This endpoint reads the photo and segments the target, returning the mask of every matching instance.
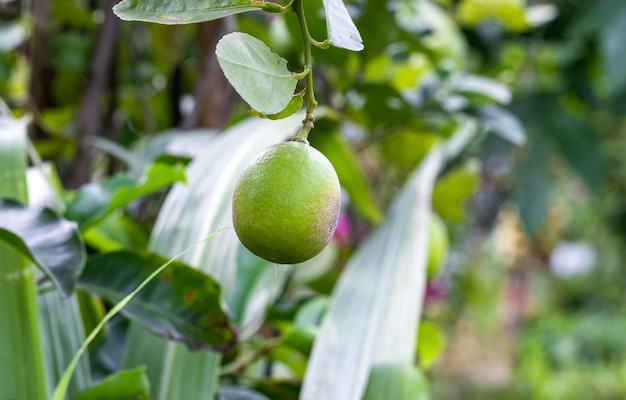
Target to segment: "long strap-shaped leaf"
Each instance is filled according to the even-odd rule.
[[[47,397],[37,304],[37,292],[34,274],[35,270],[34,265],[7,243],[0,241],[0,328],[0,364],[4,366],[0,378],[0,398],[31,399],[35,400],[44,399]],[[9,197],[27,203],[26,172],[26,120],[15,120],[0,113],[0,197]]]
[[[331,304],[315,342],[301,393],[301,400],[337,399],[346,400],[360,400],[364,393],[371,368],[376,364],[411,363],[415,355],[418,321],[420,317],[426,277],[429,220],[431,211],[431,196],[436,177],[447,159],[459,153],[477,132],[474,122],[467,122],[444,144],[433,149],[414,173],[391,207],[386,221],[360,248],[349,262],[333,293]]]
[[[188,185],[178,185],[173,188],[161,210],[151,238],[150,250],[171,256],[215,229],[232,227],[231,214],[232,195],[237,178],[251,158],[264,148],[294,135],[304,116],[299,113],[286,119],[275,121],[254,118],[241,123],[214,138],[202,154],[196,157],[187,170]],[[212,398],[219,369],[220,355],[208,352],[190,352],[180,345],[165,342],[133,327],[130,335],[125,363],[128,368],[147,363],[150,381],[154,383],[154,399],[161,400]],[[241,245],[232,229],[226,229],[203,247],[192,250],[182,259],[187,263],[198,267],[216,279],[221,285],[225,301],[231,305],[233,293],[255,301],[256,314],[262,315],[265,308],[263,304],[271,301],[274,292],[282,286],[281,282],[287,269],[283,268],[273,285],[246,284],[256,292],[245,294],[236,289],[240,248]],[[241,332],[253,332],[262,318],[254,318],[250,312],[241,312],[242,304],[237,304],[238,315],[243,319],[238,321]],[[255,279],[265,279],[264,274],[276,274],[270,262],[258,262],[250,268],[265,271]],[[248,278],[255,272],[248,268]]]

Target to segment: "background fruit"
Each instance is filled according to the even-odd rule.
[[[273,262],[284,264],[298,263],[311,258],[320,252],[331,239],[337,224],[340,202],[340,185],[335,171],[324,155],[309,145],[301,142],[291,141],[272,146],[258,154],[246,168],[238,180],[233,197],[233,223],[237,235],[246,248],[258,256]]]

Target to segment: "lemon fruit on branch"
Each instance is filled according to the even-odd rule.
[[[281,264],[293,264],[305,261],[318,254],[330,241],[336,228],[340,206],[340,185],[336,172],[326,157],[307,143],[295,140],[274,145],[262,151],[246,167],[236,185],[233,198],[233,222],[236,233],[243,245],[254,254],[267,260]]]

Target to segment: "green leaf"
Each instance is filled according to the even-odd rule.
[[[477,162],[468,162],[466,165],[449,173],[437,183],[433,191],[433,209],[443,218],[455,222],[459,222],[463,219],[464,213],[464,201],[473,194],[479,179],[480,167]]]
[[[294,114],[301,109],[303,104],[303,100],[302,96],[294,95],[289,103],[284,110],[280,111],[279,113],[267,115],[253,110],[253,113],[258,115],[264,118],[269,118],[267,119],[275,120],[282,119]]]
[[[456,66],[462,66],[466,62],[467,44],[458,25],[452,18],[437,2],[430,0],[403,0],[397,2],[397,7],[395,11],[395,15],[398,25],[410,33],[419,36],[420,44],[429,52],[428,56],[436,61],[445,60],[452,60]]]
[[[75,223],[65,220],[49,209],[34,209],[28,208],[12,200],[0,199],[0,238],[14,247],[40,267],[44,272],[67,297],[74,291],[76,283],[82,271],[85,260],[85,251],[83,243]]]
[[[481,76],[465,74],[458,74],[451,78],[449,83],[451,90],[467,94],[478,94],[489,98],[501,104],[509,104],[512,98],[512,95],[508,87],[492,79],[486,78]]]
[[[169,165],[155,162],[148,170],[145,177],[139,181],[124,173],[98,183],[93,183],[83,186],[76,197],[68,207],[66,215],[70,219],[77,221],[83,231],[104,218],[115,210],[124,207],[133,201],[159,190],[176,182],[186,182],[184,167],[180,165]]]
[[[43,353],[41,322],[38,310],[38,299],[35,268],[30,261],[11,245],[0,239],[0,313],[0,352],[3,365],[9,366],[0,375],[0,399],[43,399],[47,397],[46,372],[46,361]],[[4,114],[5,109],[0,109],[0,196],[7,197],[24,202],[28,200],[26,178],[27,158],[27,132],[28,118],[17,120]],[[0,226],[8,221],[0,216]],[[13,233],[5,231],[14,239]]]
[[[132,20],[150,22],[154,22],[164,24],[187,24],[218,19],[227,16],[250,11],[263,9],[263,3],[255,0],[187,0],[173,1],[151,0],[124,0],[113,7],[114,13],[123,20]]]
[[[145,249],[148,243],[147,234],[135,221],[120,213],[113,213],[96,224],[87,229],[83,234],[86,243],[91,247],[101,252],[106,252],[124,249]]]
[[[168,269],[162,272],[141,291],[135,297],[121,312],[130,319],[139,322],[155,335],[182,342],[191,350],[202,349],[224,350],[232,347],[236,339],[236,335],[220,305],[220,287],[211,277],[180,262],[172,262]],[[88,262],[79,282],[80,288],[88,293],[105,298],[113,302],[118,302],[127,295],[161,265],[167,261],[163,256],[135,251],[120,251],[96,256]]]
[[[333,127],[329,129],[323,129],[323,121],[318,129],[309,138],[311,145],[320,150],[329,160],[337,172],[342,187],[347,191],[350,196],[350,200],[366,219],[376,225],[382,221],[382,213],[374,201],[369,183],[361,167],[357,158],[354,154],[348,143],[338,130]]]
[[[487,126],[491,132],[517,145],[522,145],[526,143],[526,136],[524,127],[516,116],[510,112],[502,108],[494,106],[486,106],[478,110],[478,115]]]
[[[128,370],[122,370],[108,376],[92,387],[80,393],[74,400],[125,400],[130,398],[148,400],[150,399],[150,384],[147,377],[145,365],[137,368]]]
[[[65,399],[69,384],[75,369],[82,356],[93,341],[108,322],[118,313],[146,286],[160,273],[177,259],[190,251],[200,244],[205,242],[216,235],[217,231],[210,234],[201,240],[196,242],[177,254],[166,262],[161,265],[155,270],[144,280],[126,296],[113,306],[90,333],[86,338],[78,350],[65,370],[55,389],[51,398],[53,400],[63,400]]]
[[[234,283],[233,292],[230,298],[229,307],[231,318],[244,328],[241,332],[242,337],[250,336],[262,325],[265,315],[265,310],[259,309],[259,306],[267,306],[282,291],[282,284],[293,270],[292,266],[285,266],[275,267],[269,262],[253,254],[244,247],[239,245],[237,256],[237,276]]]
[[[215,137],[205,149],[201,157],[194,158],[187,171],[189,185],[176,185],[169,194],[157,219],[151,238],[150,248],[163,254],[174,255],[190,243],[199,240],[219,228],[221,233],[204,246],[186,254],[184,261],[199,268],[216,279],[222,287],[224,300],[230,303],[238,278],[238,255],[241,245],[232,229],[222,229],[232,225],[232,196],[237,178],[251,159],[262,149],[295,135],[304,117],[304,113],[298,113],[290,117],[277,121],[255,118],[246,119]],[[219,372],[220,356],[216,353],[191,353],[181,345],[161,340],[133,326],[130,332],[125,365],[133,367],[145,363],[149,368],[148,372],[151,382],[164,382],[155,388],[154,398],[174,400],[193,398],[200,392],[209,397],[216,391]],[[250,307],[254,307],[258,316],[253,317],[251,310],[246,312],[247,317],[240,321],[261,321],[271,297],[266,295],[267,287],[254,284],[248,287],[254,292],[244,296],[250,299]],[[277,290],[283,285],[283,274],[278,274],[270,289]],[[241,324],[241,332],[251,332],[251,328]],[[266,269],[274,272],[273,264],[267,262]]]
[[[327,29],[330,41],[332,45],[337,47],[355,51],[359,51],[364,48],[362,39],[342,0],[323,0],[324,10],[327,23]]]
[[[470,121],[460,126],[457,132],[443,144],[435,146],[414,173],[392,204],[385,221],[358,249],[350,259],[334,289],[329,307],[316,338],[303,383],[300,400],[333,399],[360,400],[364,394],[371,367],[379,364],[393,364],[412,365],[416,349],[416,339],[426,281],[426,273],[428,230],[430,216],[431,194],[436,178],[446,160],[458,154],[478,132],[476,125]]]
[[[270,400],[263,395],[248,389],[242,387],[228,386],[221,386],[218,391],[219,396],[217,400]]]
[[[439,357],[444,349],[446,341],[444,336],[438,327],[431,323],[426,321],[422,321],[419,326],[417,348],[420,366],[425,369],[430,368]]]
[[[616,94],[626,86],[626,68],[624,68],[626,61],[626,56],[623,50],[623,39],[626,34],[626,7],[622,6],[616,15],[612,17],[602,31],[600,37],[600,53],[602,57],[605,71],[609,81],[610,90]]]
[[[400,400],[428,400],[429,396],[427,380],[420,370],[410,364],[378,364],[373,367],[371,371],[366,393],[362,400],[385,400],[389,399]]]
[[[216,53],[219,64],[227,79],[243,99],[254,109],[264,114],[275,114],[284,110],[292,100],[298,77],[287,69],[287,61],[271,51],[263,42],[245,33],[235,32],[224,36],[218,43],[216,47]]]

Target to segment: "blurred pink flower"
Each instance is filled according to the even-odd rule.
[[[342,247],[346,247],[350,245],[351,241],[352,224],[347,215],[343,214],[340,214],[335,232],[334,231],[333,239],[338,245]]]

